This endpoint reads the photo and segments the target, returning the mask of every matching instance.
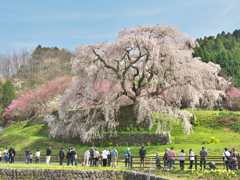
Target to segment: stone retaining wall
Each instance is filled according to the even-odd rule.
[[[26,179],[47,180],[73,180],[71,179],[80,180],[116,180],[114,179],[121,180],[148,180],[149,176],[148,174],[141,173],[129,171],[99,170],[64,170],[42,169],[8,169],[0,168],[0,179],[21,179],[25,180]],[[169,180],[171,179],[164,178],[157,176],[150,176],[150,180]]]
[[[115,136],[108,134],[102,139],[95,139],[94,141],[94,145],[97,146],[101,146],[105,147],[109,146],[109,143],[112,143],[112,146],[118,146],[116,145],[123,146],[142,146],[143,143],[146,147],[150,142],[150,145],[162,145],[171,144],[170,137],[171,136],[167,133],[165,134],[145,133],[117,133],[117,136]],[[93,145],[93,142],[89,143],[82,143],[79,138],[75,137],[76,138],[67,139],[63,139],[60,137],[55,137],[58,141],[62,142],[75,143],[82,145],[86,145],[91,146]]]

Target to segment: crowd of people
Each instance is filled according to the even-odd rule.
[[[225,164],[227,172],[229,169],[232,170],[237,170],[238,155],[237,154],[234,147],[232,150],[231,148],[228,152],[228,148],[225,148],[222,157],[223,157],[223,161]],[[185,162],[186,160],[190,162],[189,170],[193,168],[193,161],[195,161],[195,156],[193,151],[191,147],[186,155],[183,148],[179,153],[178,160],[180,164],[180,167],[183,171],[185,167]],[[165,168],[170,170],[171,168],[175,168],[176,153],[175,152],[173,146],[170,151],[169,148],[167,148],[163,157],[164,165]],[[208,153],[203,146],[202,149],[199,154],[200,156],[200,166],[201,170],[203,165],[204,169],[206,168],[206,162],[208,154]],[[160,157],[157,151],[156,154],[156,167],[161,167],[160,162]],[[209,162],[209,167],[215,169],[217,166],[215,162]],[[187,157],[188,159],[188,160],[186,159]]]
[[[98,149],[94,147],[90,148],[92,149],[86,151],[84,154],[84,162],[81,164],[84,166],[89,166],[91,167],[96,166],[96,167],[100,166],[104,167],[109,166],[116,168],[117,164],[118,156],[118,152],[114,146],[112,150],[106,148],[102,151],[99,153]],[[130,156],[131,158],[130,148],[128,148],[124,155],[125,159],[125,167],[130,167]]]
[[[4,160],[3,158],[4,163],[9,162],[10,163],[14,163],[14,158],[16,154],[16,153],[15,149],[11,147],[10,149],[6,148],[3,152],[3,154]],[[0,148],[0,163],[2,160],[2,148]]]
[[[100,166],[102,167],[111,166],[116,168],[117,164],[118,156],[118,152],[114,146],[112,150],[105,148],[103,151],[99,152],[97,147],[93,147],[85,152],[84,153],[84,158],[82,166],[96,167]],[[184,148],[180,151],[177,157],[173,147],[171,149],[167,148],[163,157],[164,168],[169,169],[175,168],[175,162],[176,158],[179,161],[181,170],[184,170],[185,166],[185,161],[190,162],[189,170],[193,168],[193,163],[195,160],[195,156],[192,148],[190,148],[186,155]],[[222,157],[228,171],[229,169],[233,170],[237,170],[238,156],[234,148],[229,150],[225,147]],[[65,157],[67,161],[67,165],[77,165],[77,153],[76,148],[70,147],[66,154],[63,147],[59,152],[60,164],[62,166]],[[2,154],[4,158],[4,163],[14,163],[14,158],[16,154],[15,149],[11,147],[8,151],[7,147],[2,153],[2,148],[0,148],[0,163],[2,160]],[[206,168],[206,162],[208,153],[203,146],[199,154],[200,156],[200,168]],[[32,164],[34,156],[32,151],[31,153],[30,148],[29,146],[25,151],[25,164]],[[130,147],[124,152],[125,163],[125,167],[129,168],[131,164],[131,158]],[[143,146],[139,151],[140,161],[140,167],[144,167],[146,155],[147,153]],[[52,152],[50,145],[46,152],[46,164],[49,165],[50,160]],[[160,156],[158,152],[156,152],[155,160],[156,162],[156,167],[159,168],[161,167],[161,161]],[[35,154],[35,163],[40,165],[40,157],[41,153],[38,149]],[[209,168],[215,168],[217,167],[215,162],[209,162]]]

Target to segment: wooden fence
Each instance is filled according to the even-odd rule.
[[[142,164],[139,156],[131,156],[131,161],[130,166],[133,168],[150,168],[150,164],[152,168],[156,167],[155,159],[155,156],[146,156],[144,159],[144,165]],[[209,162],[215,162],[218,168],[220,167],[225,168],[225,163],[222,156],[207,156],[206,164],[206,168],[209,168]],[[200,167],[200,156],[195,155],[193,163],[193,169],[197,169],[197,167]],[[16,154],[16,155],[14,159],[15,161],[19,161],[25,163],[25,154]],[[125,158],[123,157],[118,157],[117,164],[118,167],[124,167],[125,165]],[[56,163],[60,163],[60,159],[58,155],[51,155],[51,159],[50,162]],[[190,164],[189,156],[185,156],[184,166],[187,168],[191,165]],[[84,159],[84,156],[77,156],[76,160],[78,164],[82,164]],[[175,156],[175,167],[180,167],[180,163],[177,158],[180,156]],[[45,163],[46,161],[46,156],[41,155],[43,156],[40,156],[40,163]],[[238,153],[237,162],[237,169],[240,169],[240,160],[239,155]],[[160,164],[163,169],[164,165],[163,156],[160,156]],[[67,159],[65,157],[64,159],[64,163],[67,163]],[[35,156],[32,163],[35,164]],[[202,162],[202,166],[204,166],[204,162]],[[99,165],[101,165],[101,161],[100,160]]]

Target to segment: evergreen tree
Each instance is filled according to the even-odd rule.
[[[224,39],[226,35],[225,31],[222,31],[221,35]]]
[[[205,61],[206,62],[212,61],[211,60],[211,56],[209,52],[207,50],[205,46],[204,46],[203,50]]]
[[[199,54],[199,58],[200,56],[202,60],[203,61],[205,62],[204,54],[201,47],[198,47]]]
[[[7,80],[3,86],[3,90],[2,101],[3,108],[7,108],[11,103],[13,99],[17,99],[17,95],[15,91],[15,89],[11,81],[9,80]]]
[[[218,52],[224,49],[223,43],[222,43],[221,39],[216,39],[215,44],[215,49],[214,47],[215,51],[217,51]]]

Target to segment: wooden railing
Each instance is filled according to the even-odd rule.
[[[144,159],[144,164],[141,164],[141,160],[139,156],[131,156],[130,165],[133,168],[150,168],[150,164],[152,168],[153,167],[156,167],[155,158],[155,156],[146,156]],[[221,156],[207,156],[206,164],[206,168],[210,167],[209,166],[209,162],[215,162],[219,169],[219,166],[223,168],[225,167],[225,161],[223,161],[223,157]],[[201,164],[200,163],[200,156],[195,155],[194,158],[193,164],[193,169],[197,169]],[[25,154],[16,154],[16,155],[14,159],[15,161],[19,161],[25,163]],[[124,167],[125,165],[125,158],[123,157],[118,157],[117,162],[117,166],[120,167]],[[59,163],[60,159],[58,155],[51,155],[51,158],[50,162],[52,162]],[[78,164],[82,164],[84,160],[84,156],[77,156],[76,160]],[[184,166],[190,166],[190,163],[189,156],[185,156]],[[178,160],[179,156],[175,156],[175,167],[180,167],[180,163]],[[41,155],[43,156],[40,156],[40,163],[46,162],[46,156]],[[237,160],[237,169],[240,169],[240,158],[238,153]],[[162,168],[164,167],[164,163],[163,156],[160,156],[160,164]],[[64,161],[64,163],[67,163],[67,159],[65,156]],[[33,157],[33,162],[31,163],[35,164],[35,157]],[[101,160],[99,160],[99,164],[101,167]],[[231,167],[231,158],[229,161]],[[202,166],[204,166],[204,162],[202,162]]]

